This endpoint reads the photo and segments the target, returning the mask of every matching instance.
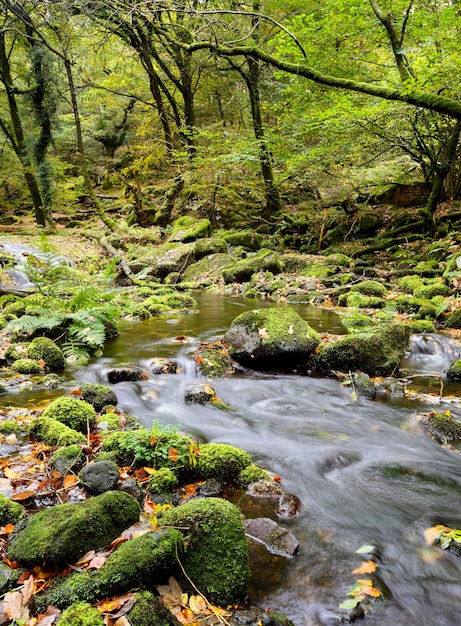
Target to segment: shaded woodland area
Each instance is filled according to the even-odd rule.
[[[50,0],[38,2],[0,0],[0,135],[1,139],[0,196],[3,224],[19,222],[32,212],[38,225],[53,230],[58,224],[81,229],[92,216],[98,216],[111,231],[123,224],[167,228],[174,217],[184,214],[210,218],[214,227],[253,227],[276,236],[278,243],[303,249],[320,248],[393,225],[417,224],[416,230],[442,235],[456,223],[461,186],[460,157],[461,103],[459,99],[459,5],[455,2],[440,3],[407,1],[353,3],[333,0],[308,6],[298,0],[235,2],[127,2],[123,0]],[[389,219],[389,205],[418,206],[416,212],[400,211]]]

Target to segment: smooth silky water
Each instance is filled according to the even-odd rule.
[[[155,420],[167,424],[179,424],[200,441],[225,442],[246,449],[256,463],[281,476],[284,489],[299,496],[303,508],[297,517],[278,522],[295,534],[300,543],[299,554],[289,559],[268,554],[260,547],[251,550],[252,578],[250,602],[285,613],[298,626],[336,623],[334,615],[347,614],[337,608],[357,578],[369,578],[351,573],[368,558],[355,553],[364,543],[377,546],[377,583],[389,596],[373,603],[365,623],[379,625],[452,626],[461,623],[461,558],[425,544],[423,530],[439,522],[461,528],[461,458],[456,452],[443,448],[424,433],[417,420],[417,412],[450,409],[455,417],[460,410],[456,403],[434,397],[435,407],[416,400],[370,400],[359,397],[355,402],[351,390],[335,378],[241,372],[212,382],[218,396],[233,408],[226,412],[209,406],[185,405],[184,394],[187,385],[199,381],[192,354],[201,341],[211,341],[222,335],[237,315],[253,307],[278,306],[274,303],[198,293],[199,312],[173,314],[142,322],[122,322],[119,336],[108,343],[103,356],[84,367],[66,368],[66,385],[70,389],[83,382],[107,383],[107,371],[122,365],[143,367],[147,372],[149,360],[155,357],[175,358],[181,368],[178,374],[149,375],[147,380],[134,383],[124,382],[113,386],[123,410],[140,418],[147,428]],[[442,373],[454,358],[434,338],[436,348],[411,355],[404,361],[407,370]],[[299,305],[295,308],[317,331],[344,332],[334,311]],[[248,517],[269,516],[276,520],[275,502],[252,500],[240,492],[232,496]],[[32,405],[40,399],[40,394],[10,395],[1,399],[3,404]],[[187,342],[176,341],[174,336],[186,336]],[[461,394],[455,385],[450,392]]]

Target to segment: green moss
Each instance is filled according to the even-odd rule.
[[[27,344],[21,343],[11,343],[5,352],[5,356],[8,361],[15,361],[26,357]]]
[[[418,313],[421,307],[424,303],[424,301],[418,298],[411,296],[407,295],[403,295],[397,297],[394,302],[396,308],[399,313],[415,314]]]
[[[414,271],[422,276],[427,276],[431,277],[442,273],[439,262],[435,260],[431,260],[427,261],[421,261],[414,267]]]
[[[352,314],[341,317],[341,323],[350,331],[374,325],[373,322],[369,316],[364,315],[356,313],[358,314]]]
[[[31,359],[26,358],[22,358],[15,361],[14,362],[11,367],[12,370],[22,374],[38,374],[42,372],[42,368],[39,363]]]
[[[85,456],[80,446],[75,444],[67,446],[63,446],[54,452],[51,457],[51,462],[54,468],[63,474],[67,473],[72,468],[77,471],[85,461]]]
[[[446,319],[444,324],[446,328],[448,328],[461,329],[461,307],[457,309]]]
[[[355,284],[350,287],[350,291],[356,291],[363,294],[367,296],[384,297],[388,296],[388,291],[386,287],[381,283],[377,281],[372,280],[368,280]]]
[[[434,411],[428,417],[426,421],[426,428],[430,434],[434,435],[435,437],[443,442],[455,440],[461,440],[461,423],[456,420],[452,416]]]
[[[171,294],[163,297],[163,302],[168,309],[172,309],[193,308],[197,306],[196,300],[191,296],[187,294],[175,292]]]
[[[136,588],[145,588],[154,589],[156,585],[166,583],[170,575],[175,575],[177,567],[177,556],[182,553],[183,539],[181,533],[174,529],[165,529],[137,537],[118,546],[116,550],[108,556],[105,564],[101,569],[81,573],[75,572],[69,576],[56,579],[44,593],[36,597],[38,611],[43,613],[47,606],[55,606],[62,609],[77,601],[83,601],[91,603],[104,598],[124,593]]]
[[[248,487],[252,483],[256,482],[260,480],[272,480],[270,474],[265,470],[253,464],[250,464],[242,470],[239,473],[237,481],[240,486],[244,488]]]
[[[4,316],[8,316],[8,319],[16,318],[20,317],[25,314],[26,310],[26,305],[23,299],[22,301],[10,302],[4,307],[2,312]]]
[[[182,278],[186,281],[199,281],[203,283],[210,282],[210,279],[217,280],[222,277],[222,270],[229,267],[234,261],[230,255],[226,254],[214,254],[204,258],[190,265],[185,271]]]
[[[331,266],[350,267],[352,263],[352,258],[340,253],[332,253],[325,257],[323,261],[324,265]]]
[[[429,300],[436,296],[447,296],[449,292],[448,288],[444,283],[438,282],[418,287],[415,289],[413,294],[416,298],[427,299]]]
[[[200,238],[206,237],[210,235],[212,230],[211,223],[207,218],[200,219],[190,216],[183,216],[174,221],[172,229],[172,233],[169,238],[169,241],[176,242],[181,242],[185,243],[194,241]]]
[[[423,301],[418,311],[417,316],[422,319],[428,319],[426,318],[436,319],[438,316],[438,307],[432,303]]]
[[[213,478],[223,481],[236,482],[241,471],[251,464],[251,457],[246,451],[227,444],[209,443],[200,445],[200,454],[197,460],[197,464],[196,471],[199,477],[204,479]]]
[[[45,361],[45,368],[49,371],[60,371],[64,369],[65,365],[65,360],[62,350],[50,339],[46,337],[38,337],[32,341],[26,352],[28,358]]]
[[[105,622],[98,609],[85,602],[80,601],[73,603],[73,604],[63,611],[57,622],[57,626],[104,626]]]
[[[201,374],[207,377],[212,378],[219,377],[224,375],[232,370],[232,360],[230,356],[230,351],[227,345],[220,341],[210,343],[202,343],[197,349],[194,354],[196,365]]]
[[[282,262],[279,255],[270,250],[261,249],[258,254],[240,260],[235,263],[233,267],[223,269],[222,273],[225,283],[240,282],[248,282],[253,274],[262,271],[270,271],[274,274],[280,274],[283,270]]]
[[[21,431],[21,427],[18,422],[17,422],[13,420],[4,420],[0,422],[0,433],[5,435],[14,434],[15,434]]]
[[[47,567],[74,562],[89,550],[101,547],[111,542],[124,530],[139,519],[140,507],[134,498],[122,491],[110,491],[77,504],[61,504],[37,513],[30,518],[24,528],[20,528],[9,545],[8,552],[10,560],[16,560],[26,566],[32,567],[36,565]]]
[[[341,285],[345,285],[349,284],[353,281],[355,277],[353,273],[347,272],[340,276],[340,283]]]
[[[172,614],[152,592],[145,591],[135,593],[136,602],[133,608],[127,614],[129,622],[132,626],[177,626],[178,622]]]
[[[167,494],[171,492],[178,484],[178,478],[170,469],[166,468],[161,468],[151,478],[148,483],[148,489],[149,493],[154,494]]]
[[[250,250],[256,251],[260,249],[262,244],[262,239],[260,235],[253,230],[241,230],[243,231],[232,232],[228,232],[224,234],[223,238],[226,242],[232,246],[242,246]]]
[[[411,333],[419,334],[426,333],[435,333],[435,328],[433,322],[429,320],[421,319],[423,320],[412,320],[407,323]]]
[[[301,272],[301,275],[306,276],[312,277],[320,279],[328,278],[335,275],[338,271],[338,269],[335,265],[334,267],[330,266],[326,266],[322,264],[314,264],[309,268]]]
[[[0,526],[4,526],[8,524],[16,524],[19,520],[25,516],[25,511],[24,507],[20,504],[16,502],[11,500],[7,497],[4,494],[0,493]]]
[[[31,437],[51,446],[66,446],[74,444],[81,445],[85,445],[87,442],[86,436],[51,418],[42,416],[34,419],[30,426],[29,433]]]
[[[96,412],[100,412],[104,407],[109,405],[113,406],[117,405],[118,401],[117,397],[113,390],[106,385],[86,383],[79,387],[82,394],[83,400],[93,406]]]
[[[457,381],[461,380],[461,360],[458,360],[453,363],[450,366],[447,372],[447,376],[450,380]]]
[[[382,308],[385,306],[385,302],[382,298],[373,296],[367,296],[357,291],[351,291],[346,294],[342,294],[338,299],[338,304],[341,306],[353,307],[362,308]]]
[[[167,526],[186,527],[185,533],[188,538],[188,547],[182,559],[182,564],[188,577],[210,601],[224,606],[242,601],[246,595],[250,573],[248,563],[248,554],[247,541],[240,512],[232,503],[218,498],[200,498],[188,502],[174,509],[166,511],[162,517],[162,523]],[[189,582],[184,579],[183,584],[189,586]]]
[[[42,418],[50,418],[62,423],[76,431],[86,433],[96,422],[96,413],[94,407],[87,402],[68,397],[60,397],[51,402],[42,414]]]
[[[400,288],[404,293],[409,294],[413,294],[415,290],[423,286],[424,286],[424,281],[420,276],[416,275],[409,276],[405,276],[399,279],[398,283]]]

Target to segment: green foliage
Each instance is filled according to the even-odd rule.
[[[61,397],[52,401],[43,412],[42,418],[50,418],[59,422],[79,432],[86,433],[96,423],[96,413],[94,407],[86,401],[68,397]]]
[[[12,365],[12,370],[22,374],[37,374],[41,373],[43,368],[41,366],[38,362],[31,359],[24,358],[26,359],[21,358],[16,360]]]
[[[57,622],[57,626],[104,626],[104,621],[100,613],[96,607],[93,607],[88,603],[80,601],[74,603],[63,611]]]

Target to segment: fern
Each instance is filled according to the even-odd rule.
[[[58,314],[51,317],[45,317],[39,318],[35,316],[28,315],[24,315],[19,318],[10,321],[5,328],[6,332],[11,332],[16,336],[26,336],[40,329],[51,329],[63,324],[66,316],[62,314]]]
[[[3,308],[4,305],[10,303],[8,302],[12,302],[16,301],[16,296],[9,294],[8,295],[4,295],[0,296],[0,306]]]
[[[74,321],[69,325],[68,330],[70,337],[74,338],[92,348],[102,347],[106,338],[106,332],[104,323],[96,317],[85,312],[81,311],[72,317]]]
[[[75,362],[79,364],[85,364],[89,359],[91,355],[87,344],[83,342],[69,338],[69,340],[63,344],[62,344],[61,348],[66,359],[70,361]]]

